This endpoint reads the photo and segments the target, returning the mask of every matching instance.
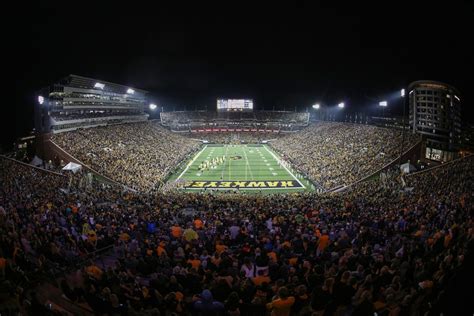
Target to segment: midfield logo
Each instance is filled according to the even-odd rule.
[[[300,183],[296,181],[292,180],[280,180],[276,181],[189,181],[184,184],[183,188],[239,188],[248,189],[271,188],[297,188],[302,187]]]

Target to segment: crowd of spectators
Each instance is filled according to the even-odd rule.
[[[402,134],[400,130],[391,129],[359,124],[328,122],[318,122],[297,133],[292,133],[273,142],[272,146],[297,168],[325,190],[352,183],[376,171],[399,156],[402,142]],[[405,143],[403,147],[405,151],[417,142],[418,137],[411,133],[405,133]]]
[[[146,191],[154,190],[160,186],[170,172],[174,168],[186,157],[199,148],[199,142],[173,133],[162,127],[156,122],[140,122],[142,123],[112,125],[112,126],[83,129],[57,134],[52,137],[53,141],[66,151],[88,166],[106,176],[135,190]]]
[[[439,314],[446,310],[444,295],[449,282],[463,264],[474,237],[473,222],[474,160],[472,156],[407,178],[405,189],[397,172],[387,173],[382,180],[376,179],[355,185],[348,192],[316,196],[309,194],[295,194],[264,196],[232,194],[186,194],[169,192],[165,194],[136,193],[102,186],[81,187],[76,180],[81,176],[64,177],[0,158],[0,279],[9,289],[9,309],[5,313],[16,309],[39,313],[39,306],[25,276],[30,272],[40,276],[56,264],[67,266],[72,265],[91,252],[108,245],[113,245],[118,259],[115,265],[104,267],[92,261],[71,278],[61,280],[61,290],[70,301],[88,305],[96,314],[123,315],[374,315]]]
[[[60,112],[52,112],[51,117],[56,121],[62,121],[77,120],[82,119],[80,120],[95,118],[113,117],[122,116],[133,116],[144,115],[144,113],[140,111],[136,110],[124,110],[120,111],[116,110],[114,111],[82,111]]]
[[[160,113],[161,120],[164,125],[175,123],[188,124],[192,122],[205,122],[210,123],[221,120],[237,122],[245,121],[266,122],[294,123],[297,124],[307,124],[309,117],[309,113],[303,112],[279,111],[253,111],[249,112],[243,111],[216,112],[212,111],[176,111],[172,112],[164,112]]]
[[[162,124],[176,131],[187,131],[212,128],[252,128],[289,131],[298,130],[308,125],[309,117],[309,113],[301,112],[278,111],[232,112],[190,111],[178,111],[176,112],[162,112],[160,115]]]

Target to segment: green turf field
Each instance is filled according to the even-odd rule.
[[[294,192],[312,190],[311,185],[297,174],[292,171],[290,166],[280,163],[279,157],[266,145],[212,145],[203,145],[201,150],[197,152],[185,166],[184,169],[178,171],[170,180],[177,182],[182,189],[191,191],[202,190],[236,190],[248,192],[254,191],[278,192]]]

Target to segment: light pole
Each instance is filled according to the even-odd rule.
[[[344,109],[345,105],[344,102],[341,102],[337,105],[340,110]],[[340,117],[340,115],[337,116]]]
[[[402,163],[402,158],[404,146],[405,134],[405,117],[406,113],[405,98],[405,90],[404,88],[400,90],[400,94],[402,101],[403,110],[402,123],[402,139],[400,147],[400,152],[399,163],[400,167]]]
[[[321,118],[321,112],[319,111],[320,109],[320,105],[321,104],[317,103],[313,105],[312,106],[312,107],[315,111],[316,109],[317,115],[317,120],[319,120],[320,122]]]
[[[380,107],[382,107],[382,117],[385,118],[384,112],[385,106],[386,108],[388,104],[387,101],[380,101],[379,104]]]

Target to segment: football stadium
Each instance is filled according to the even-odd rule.
[[[426,316],[473,315],[474,245],[474,126],[472,122],[472,68],[462,60],[473,59],[468,40],[473,3],[436,5],[398,4],[378,10],[361,2],[317,6],[313,9],[302,6],[294,16],[288,2],[279,16],[269,10],[279,6],[265,4],[263,13],[256,12],[257,3],[233,17],[237,6],[214,13],[216,6],[205,14],[191,9],[193,3],[179,3],[179,14],[173,17],[160,2],[159,10],[128,2],[127,6],[97,2],[93,7],[81,3],[54,5],[37,2],[22,6],[15,17],[31,34],[12,26],[13,39],[7,47],[18,55],[7,59],[15,67],[14,89],[5,89],[1,110],[0,175],[0,315],[209,316]],[[381,34],[369,36],[376,28]]]
[[[109,314],[111,310],[123,313],[168,313],[191,315],[207,310],[219,315],[238,310],[241,315],[267,314],[279,311],[286,315],[354,313],[361,308],[383,314],[395,310],[402,314],[405,310],[430,311],[438,309],[450,296],[444,292],[452,278],[464,278],[465,256],[472,254],[468,249],[474,238],[472,226],[474,163],[473,156],[430,148],[433,144],[417,130],[393,122],[380,125],[376,119],[334,120],[321,118],[319,105],[312,111],[257,111],[252,99],[218,99],[213,111],[164,111],[147,100],[148,91],[76,75],[70,75],[39,91],[35,107],[36,137],[36,156],[30,161],[21,148],[12,155],[0,156],[2,250],[0,254],[2,279],[8,288],[31,287],[36,304],[45,312],[60,311],[72,314]],[[455,89],[441,83],[424,81],[411,84],[409,95],[417,94],[416,86],[432,87],[448,103],[458,107]],[[341,111],[340,103],[325,111]]]

